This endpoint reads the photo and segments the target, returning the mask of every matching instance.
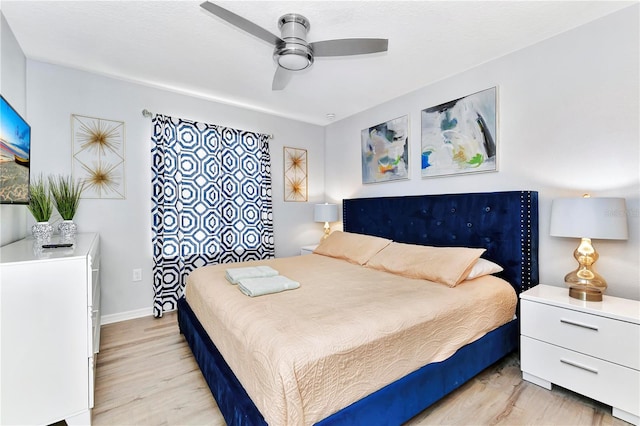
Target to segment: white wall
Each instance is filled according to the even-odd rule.
[[[71,113],[126,122],[125,161],[126,200],[82,199],[75,219],[80,232],[95,231],[101,234],[102,264],[102,307],[104,316],[140,311],[151,313],[152,300],[151,189],[150,153],[151,119],[142,116],[141,111],[145,108],[153,112],[275,135],[270,143],[272,166],[274,224],[276,256],[298,255],[300,246],[318,241],[323,229],[312,221],[313,203],[324,201],[324,128],[243,109],[64,67],[27,60],[28,113],[32,128],[33,153],[32,173],[71,173]],[[309,203],[283,202],[283,146],[308,149]],[[133,268],[143,268],[143,282],[131,282]],[[30,216],[28,227],[34,222]]]
[[[26,111],[26,58],[3,14],[0,11],[0,92],[16,111],[29,121]],[[2,204],[0,208],[0,246],[23,238],[26,234],[27,208],[23,205],[10,205]]]
[[[549,217],[551,200],[558,197],[579,196],[588,191],[594,196],[626,197],[630,237],[628,241],[594,241],[600,256],[596,269],[609,281],[608,294],[640,299],[640,219],[639,40],[638,19],[640,5],[632,7],[530,47],[492,61],[328,126],[326,132],[326,190],[328,199],[338,201],[344,198],[410,194],[454,193],[527,189],[540,191],[540,279],[544,284],[563,285],[563,276],[577,266],[572,254],[578,240],[549,237]],[[493,86],[499,86],[499,172],[452,177],[420,179],[420,110]],[[368,185],[361,184],[360,130],[405,114],[410,116],[410,180]]]

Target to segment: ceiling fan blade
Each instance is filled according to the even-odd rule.
[[[254,23],[230,11],[208,1],[204,1],[200,6],[204,9],[220,18],[237,27],[271,44],[276,45],[285,43],[282,39]]]
[[[293,73],[279,66],[277,66],[272,85],[272,90],[276,91],[277,90],[283,90],[291,79]]]
[[[343,56],[365,54],[375,53],[387,51],[388,47],[388,39],[360,38],[352,39],[340,39],[315,42],[311,44],[315,57]]]

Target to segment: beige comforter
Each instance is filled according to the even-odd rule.
[[[297,289],[253,298],[246,296],[224,279],[225,269],[248,264],[226,264],[203,267],[191,273],[186,286],[187,301],[269,425],[293,425],[312,424],[326,417],[428,363],[446,359],[462,346],[475,340],[513,318],[517,297],[509,284],[491,275],[462,283],[456,287],[393,275],[317,254],[252,262],[253,265],[268,265],[302,285]]]

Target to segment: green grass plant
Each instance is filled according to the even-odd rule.
[[[80,197],[84,188],[84,183],[79,180],[74,180],[69,176],[56,175],[58,176],[49,176],[49,182],[50,192],[55,206],[61,217],[65,220],[72,220],[78,208],[80,200]]]
[[[27,207],[37,222],[48,222],[53,211],[52,201],[46,182],[41,175],[30,184],[29,188],[30,192],[29,197],[29,203]]]

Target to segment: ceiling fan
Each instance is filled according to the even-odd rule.
[[[283,15],[278,21],[278,26],[281,31],[281,38],[275,35],[254,23],[219,6],[208,1],[204,1],[200,6],[209,12],[237,27],[275,46],[273,56],[278,66],[275,73],[272,85],[272,90],[282,90],[290,80],[293,72],[304,70],[312,65],[315,57],[325,57],[367,54],[388,51],[388,40],[375,38],[357,38],[328,40],[309,43],[305,40],[310,27],[309,20],[302,15],[291,13]]]

